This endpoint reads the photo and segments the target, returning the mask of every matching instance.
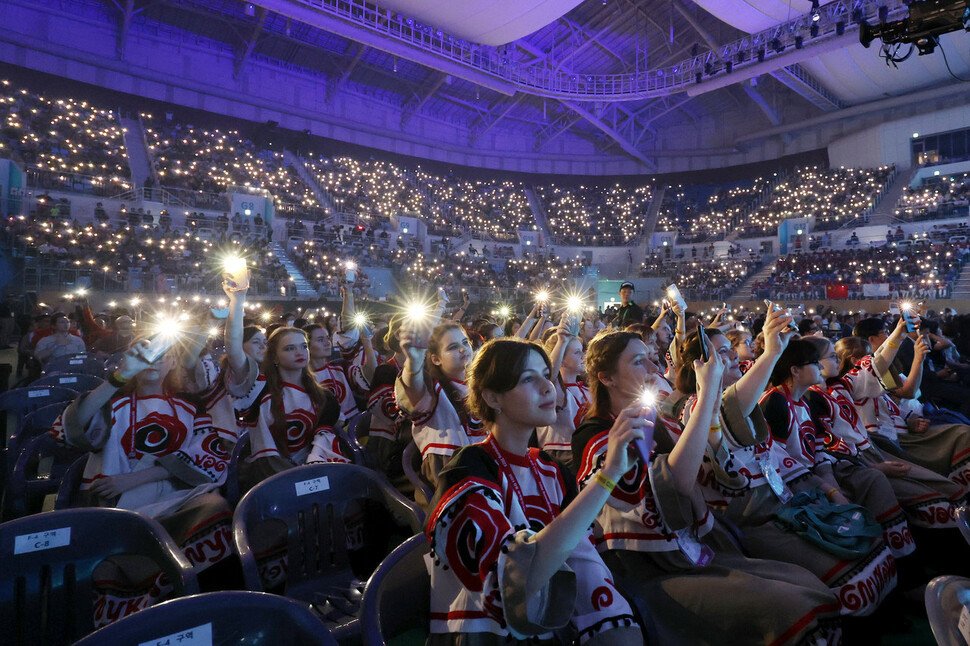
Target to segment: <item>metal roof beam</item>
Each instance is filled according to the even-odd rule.
[[[615,128],[597,116],[576,103],[569,101],[561,101],[562,104],[577,114],[605,134],[617,144],[619,145],[621,149],[631,157],[641,163],[650,170],[656,169],[656,165],[649,159],[629,141],[622,136]]]
[[[500,114],[499,114],[486,123],[486,119],[481,119],[470,128],[469,145],[473,144],[483,136],[510,113],[521,101],[525,95],[524,93],[518,93],[511,102],[509,101]],[[492,114],[493,109],[498,107],[498,105],[489,106],[488,114]],[[476,130],[484,125],[481,130]]]
[[[768,103],[764,96],[758,90],[750,79],[741,84],[744,91],[766,116],[773,126],[779,126],[782,122],[780,115]]]
[[[252,29],[248,38],[244,39],[242,46],[237,49],[236,59],[234,63],[234,78],[239,78],[244,65],[249,58],[258,42],[259,37],[262,32],[267,16],[267,10],[262,7],[256,7],[256,14],[257,20]]]
[[[448,78],[447,74],[436,73],[436,78],[421,95],[416,94],[403,108],[400,125],[402,129],[404,128],[412,116],[421,109],[434,94],[438,91]]]

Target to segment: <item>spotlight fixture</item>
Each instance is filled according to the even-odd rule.
[[[703,74],[702,76],[702,74],[699,70],[695,75],[695,82],[699,85],[702,81]]]
[[[725,64],[725,70],[727,74],[728,74],[732,73],[733,69],[733,61],[729,60],[727,60]]]
[[[746,58],[744,51],[738,51],[736,55],[736,60],[739,64],[744,62]]]
[[[765,50],[766,49],[762,48],[758,50],[757,55],[758,62],[764,62],[765,58]]]
[[[846,25],[845,21],[838,21],[836,24],[836,31],[837,35],[842,36],[845,32]]]
[[[771,42],[771,46],[774,51],[779,54],[784,51],[784,47],[779,38],[775,37]]]
[[[813,22],[810,27],[809,30],[810,36],[813,38],[817,37],[819,33],[819,27],[817,22]]]
[[[813,22],[817,22],[820,20],[819,7],[819,0],[812,0],[811,7],[811,14]]]
[[[878,7],[878,19],[880,23],[885,23],[888,19],[888,7],[884,5]]]
[[[799,35],[794,38],[795,48],[798,50],[802,49],[804,43],[804,39],[803,36]]]

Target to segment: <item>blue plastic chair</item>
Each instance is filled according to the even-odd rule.
[[[74,646],[128,645],[166,643],[177,646],[177,637],[191,631],[196,639],[201,635],[212,635],[209,644],[257,646],[295,645],[306,646],[336,646],[337,642],[315,614],[304,604],[275,595],[245,591],[228,591],[203,594],[166,601],[100,629],[78,642]]]
[[[364,646],[386,646],[391,639],[404,633],[410,633],[423,643],[429,631],[431,581],[424,556],[430,552],[430,546],[425,535],[421,533],[405,541],[385,559],[367,582],[361,609],[362,638]]]
[[[225,497],[231,508],[235,508],[242,496],[241,486],[239,480],[239,466],[242,460],[243,460],[251,455],[251,446],[248,431],[240,436],[232,451],[227,468],[227,474],[225,486]]]
[[[56,493],[65,473],[78,458],[87,454],[82,450],[56,441],[52,436],[44,434],[33,438],[24,447],[15,463],[3,495],[3,519],[8,520],[43,511],[44,497]]]
[[[927,616],[934,637],[939,646],[965,646],[965,642],[958,628],[958,624],[962,608],[966,605],[970,607],[970,579],[958,576],[947,575],[934,578],[927,586],[924,595]]]
[[[85,454],[76,459],[66,470],[62,476],[58,487],[54,506],[56,510],[70,509],[84,506],[80,496],[80,489],[83,478],[83,474],[89,455]]]
[[[60,374],[64,373],[77,374],[86,374],[95,376],[103,379],[107,373],[104,361],[90,357],[86,355],[76,355],[71,357],[61,357],[48,361],[43,367],[43,371],[44,375]]]
[[[33,381],[30,386],[61,386],[69,388],[81,393],[89,392],[99,386],[104,380],[94,375],[78,373],[62,373],[43,376]]]
[[[57,403],[73,401],[79,395],[76,390],[60,386],[28,386],[0,393],[0,412],[7,412],[6,420],[1,414],[0,419],[6,421],[4,438],[19,428],[24,417],[29,413],[46,406]]]
[[[420,500],[420,496],[424,498],[424,505],[428,505],[432,499],[434,492],[431,486],[420,474],[421,458],[416,444],[412,441],[406,445],[402,455],[402,464],[404,472],[406,476],[414,488],[415,496],[415,500]]]
[[[97,565],[109,557],[125,554],[144,555],[157,563],[173,585],[178,596],[197,593],[198,587],[192,567],[174,542],[156,521],[134,512],[114,509],[77,509],[44,513],[0,524],[0,630],[5,645],[26,646],[70,643],[93,631],[94,600],[92,575]]]
[[[408,537],[421,530],[420,510],[401,496],[378,473],[356,465],[335,463],[304,465],[277,474],[260,483],[245,495],[236,509],[233,519],[234,542],[241,559],[246,588],[261,592],[264,588],[250,539],[259,524],[279,520],[285,525],[287,564],[283,594],[287,597],[311,603],[340,642],[359,634],[358,611],[364,584],[383,558]]]
[[[16,431],[8,438],[6,448],[6,467],[12,470],[24,447],[34,438],[40,435],[48,434],[54,423],[70,402],[61,401],[35,410],[25,415]],[[9,475],[9,471],[5,475]]]

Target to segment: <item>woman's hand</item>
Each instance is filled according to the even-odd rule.
[[[402,325],[400,332],[399,342],[403,352],[414,364],[419,366],[423,365],[425,356],[429,346],[431,329],[429,325],[422,323],[409,322]]]
[[[100,497],[108,499],[116,498],[126,491],[134,488],[142,483],[138,472],[133,472],[129,473],[121,474],[99,478],[93,482],[89,490]]]
[[[153,365],[146,361],[140,352],[146,350],[150,344],[147,339],[143,339],[127,350],[123,356],[118,372],[122,378],[128,380],[145,370]]]
[[[894,461],[884,461],[884,462],[873,464],[872,467],[890,477],[901,477],[906,475],[911,469],[911,465],[902,462]]]
[[[627,449],[630,443],[635,439],[644,439],[644,428],[650,422],[645,415],[646,410],[642,405],[636,403],[623,410],[616,418],[609,432],[607,451],[602,472],[612,480],[617,481],[634,466],[636,459]]]
[[[771,356],[780,356],[787,346],[794,332],[787,327],[792,321],[792,316],[784,310],[776,310],[772,309],[768,314],[763,328],[765,344],[764,354]]]
[[[930,349],[926,341],[924,336],[920,335],[914,342],[914,354],[913,365],[917,365],[921,364],[924,358],[930,353]]]
[[[705,334],[705,342],[709,358],[707,363],[700,359],[694,360],[694,368],[696,377],[698,396],[702,390],[719,393],[722,391],[721,383],[725,368],[724,361],[714,348],[713,344],[710,339]]]
[[[913,416],[907,420],[907,425],[912,433],[919,434],[925,433],[929,429],[930,423],[929,419]]]

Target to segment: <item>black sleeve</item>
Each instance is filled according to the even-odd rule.
[[[591,439],[603,431],[611,428],[612,423],[607,420],[596,418],[592,418],[583,421],[574,433],[571,439],[574,466],[579,472],[579,466],[582,462],[586,446]]]
[[[448,461],[439,473],[436,491],[429,505],[429,510],[435,510],[451,488],[468,478],[477,478],[498,484],[498,466],[486,450],[479,445],[471,445],[462,448]],[[430,525],[436,514],[430,513],[427,521]]]
[[[317,417],[317,426],[326,426],[332,428],[337,426],[340,416],[340,405],[334,394],[327,389],[325,401]]]
[[[790,415],[785,396],[778,392],[771,392],[766,398],[761,401],[760,406],[771,432],[772,436],[777,439],[787,441],[790,431]]]

